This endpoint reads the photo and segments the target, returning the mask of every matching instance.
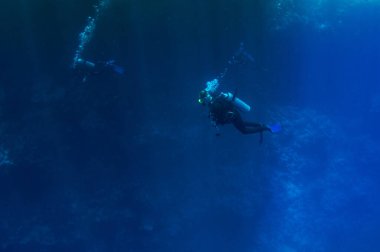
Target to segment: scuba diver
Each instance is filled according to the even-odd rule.
[[[107,72],[111,72],[115,73],[119,75],[124,75],[125,71],[123,67],[116,65],[114,60],[105,61],[105,62],[101,61],[95,62],[90,61],[80,58],[79,58],[74,62],[73,67],[74,71],[80,76],[82,77],[82,82],[86,82],[89,76],[101,74]]]
[[[236,97],[236,92],[233,94],[229,92],[224,94],[223,92],[217,93],[216,90],[219,85],[218,79],[214,79],[214,80],[207,82],[207,87],[200,92],[198,102],[203,105],[209,107],[209,117],[212,121],[214,126],[219,130],[218,125],[233,124],[237,130],[238,130],[243,134],[251,134],[260,133],[260,144],[263,139],[263,132],[268,131],[273,133],[281,131],[281,126],[278,124],[272,125],[268,125],[252,122],[244,121],[240,113],[241,112],[248,112],[252,109],[250,106],[240,99]],[[219,131],[215,134],[218,136],[220,135]]]

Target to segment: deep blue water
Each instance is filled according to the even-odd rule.
[[[16,0],[0,3],[0,251],[48,251],[213,252],[379,251],[380,217],[379,183],[380,151],[378,128],[380,109],[380,2],[355,0],[310,1],[272,0],[233,0],[183,1],[111,0],[96,21],[96,28],[82,55],[88,60],[101,61],[112,59],[127,72],[122,76],[108,72],[88,77],[86,82],[72,70],[73,58],[88,16],[94,16],[95,1],[54,0]],[[222,91],[235,91],[255,109],[244,118],[264,123],[280,122],[284,130],[277,134],[265,134],[263,144],[259,144],[259,137],[242,135],[231,126],[221,127],[221,136],[217,137],[205,110],[197,101],[199,91],[222,72],[242,41],[255,61],[231,66],[220,87]]]

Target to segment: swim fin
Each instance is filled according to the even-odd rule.
[[[125,71],[123,67],[116,65],[112,65],[112,68],[114,72],[118,74],[123,75],[125,74]]]
[[[277,133],[281,131],[282,129],[281,124],[277,123],[272,125],[267,125],[267,126],[272,133]]]
[[[118,65],[116,65],[114,60],[110,60],[106,62],[105,65],[111,69],[116,73],[120,75],[124,75],[125,73],[125,69],[122,67]]]

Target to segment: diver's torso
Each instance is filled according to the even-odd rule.
[[[221,96],[217,96],[211,103],[209,106],[210,114],[211,119],[217,124],[223,124],[232,123],[234,118],[235,113],[237,112],[235,108],[232,103]]]

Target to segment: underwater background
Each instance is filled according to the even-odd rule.
[[[86,251],[212,252],[379,251],[380,227],[380,132],[380,11],[379,0],[160,0],[105,0],[100,2],[85,0],[15,0],[0,2],[0,251]],[[224,91],[237,90],[238,96],[252,105],[254,111],[243,115],[246,119],[267,123],[281,122],[283,129],[279,134],[265,134],[261,145],[257,135],[243,136],[231,126],[222,126],[220,138],[216,136],[205,109],[197,103],[199,92],[209,80],[216,78],[226,67],[230,68],[219,88]],[[84,81],[72,70],[73,58],[82,44],[80,55],[89,60],[113,60],[125,69],[124,75],[109,73],[90,76]],[[245,64],[227,64],[242,43],[254,60]],[[83,38],[85,27],[92,24],[91,37]]]

